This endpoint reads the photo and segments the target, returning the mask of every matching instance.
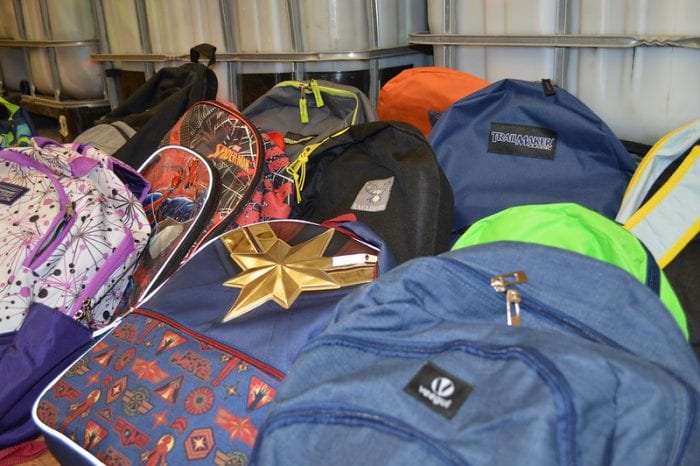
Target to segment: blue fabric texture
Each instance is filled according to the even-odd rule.
[[[622,269],[576,253],[541,245],[511,242],[495,242],[408,261],[340,301],[330,325],[303,349],[282,385],[258,434],[251,465],[324,464],[567,465],[597,464],[618,465],[696,464],[700,454],[698,415],[700,396],[700,366],[675,322],[652,291]],[[521,326],[506,326],[506,295],[490,286],[492,276],[523,270],[528,276],[526,282],[509,286],[520,293]]]
[[[308,269],[310,275],[327,273],[335,257],[381,255],[375,247],[335,229],[308,222],[285,220],[245,227],[244,234],[236,236],[242,229],[231,231],[206,244],[135,310],[125,316],[113,330],[81,357],[40,395],[35,412],[52,453],[66,465],[91,464],[98,461],[107,464],[186,464],[205,460],[210,464],[247,464],[260,425],[279,386],[302,347],[326,327],[339,300],[367,282],[340,282],[337,289],[303,289],[287,309],[272,299],[256,301],[249,311],[229,320],[223,319],[245,291],[224,284],[244,272],[242,263],[231,259],[237,254],[248,257],[281,250],[288,256],[307,254],[291,265],[283,261],[270,265],[251,264],[245,271],[254,276],[248,291],[260,289],[260,275],[277,273],[282,263]],[[270,228],[236,252],[230,252],[223,237],[235,237],[239,248],[254,226]],[[307,245],[321,237],[329,239],[322,250],[288,252],[296,246]],[[281,283],[280,275],[292,282],[292,275],[281,272],[272,286],[270,281],[264,282],[268,290],[280,291],[288,282]],[[368,266],[370,281],[380,268],[370,261]],[[270,246],[273,232],[287,244]],[[342,227],[362,232],[365,227],[344,223]]]
[[[614,219],[621,202],[623,194],[637,164],[608,126],[579,99],[560,87],[548,89],[541,83],[505,78],[461,99],[443,113],[428,138],[453,190],[455,203],[453,230],[458,231],[491,214],[516,205],[562,202],[575,202]]]

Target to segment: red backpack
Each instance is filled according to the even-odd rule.
[[[291,212],[292,180],[286,172],[289,161],[285,153],[270,134],[260,132],[258,128],[239,112],[233,103],[215,101],[201,101],[190,107],[161,141],[161,147],[138,169],[151,184],[151,191],[144,204],[153,229],[153,234],[134,276],[133,288],[124,310],[136,304],[165,280],[204,243],[220,234],[238,227],[267,220],[288,218]]]
[[[160,146],[172,144],[181,145],[196,151],[209,159],[219,174],[222,188],[217,206],[200,242],[237,227],[264,220],[289,218],[292,190],[292,179],[285,173],[290,160],[269,133],[262,133],[255,124],[241,113],[233,103],[220,101],[202,101],[192,105],[163,139]]]

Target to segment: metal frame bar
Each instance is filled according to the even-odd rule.
[[[556,83],[568,83],[568,66],[570,59],[570,48],[557,47],[554,51],[554,63],[553,78]],[[570,10],[570,0],[559,0],[557,5],[556,34],[561,35],[571,33]]]
[[[366,5],[368,24],[368,44],[371,50],[375,50],[379,48],[379,8],[377,0],[367,0]],[[379,88],[379,58],[371,58],[368,63],[369,73],[369,98],[371,102],[376,102],[378,98]]]
[[[224,42],[227,50],[233,50],[237,48],[236,39],[233,33],[233,26],[230,21],[233,15],[231,9],[231,4],[225,0],[219,0],[219,8],[224,36]],[[226,65],[229,78],[229,87],[228,91],[232,101],[239,104],[240,102],[240,88],[238,64],[234,62],[228,62]],[[218,54],[217,59],[218,62]]]
[[[108,39],[106,22],[105,20],[103,0],[92,0],[93,14],[93,19],[97,29],[98,38],[99,42],[98,46],[100,53],[104,53],[110,51],[110,44]],[[114,79],[108,79],[106,71],[113,68],[113,63],[102,63],[102,77],[104,89],[103,96],[108,101],[111,108],[115,108],[118,100],[117,87]]]
[[[95,39],[75,41],[53,40],[24,40],[0,39],[0,46],[11,48],[68,48],[95,45],[100,45],[100,40]]]
[[[295,0],[287,0],[287,7],[289,18],[288,17],[291,34],[291,48],[294,52],[292,54],[298,53],[304,50],[304,46],[302,28],[302,14],[300,2]],[[302,61],[288,60],[292,62],[292,72],[295,80],[304,80],[305,67]],[[269,60],[273,62],[278,60]]]
[[[419,52],[408,46],[371,49],[359,51],[307,52],[252,53],[248,52],[235,53],[225,52],[221,53],[217,52],[217,62],[295,62],[299,63],[329,61],[359,61],[400,56]],[[189,61],[189,54],[170,55],[147,53],[137,53],[133,54],[91,54],[92,59],[99,62],[104,61],[149,62]]]
[[[476,34],[435,34],[422,32],[409,34],[409,44],[416,45],[488,46],[527,47],[556,47],[579,48],[623,48],[646,47],[667,47],[700,48],[700,36],[678,35],[597,35],[569,34],[545,34],[541,35],[513,34],[482,35]]]
[[[48,46],[47,50],[49,57],[53,86],[54,97],[57,101],[61,100],[62,88],[62,84],[60,74],[58,68],[58,61],[55,47],[51,46]],[[39,4],[41,13],[43,30],[45,35],[50,41],[53,40],[53,34],[50,23],[47,0],[40,0]]]
[[[456,11],[455,0],[444,0],[442,15],[442,21],[444,32],[450,34],[454,31],[456,15],[452,13]],[[442,55],[443,61],[447,67],[452,68],[456,61],[455,50],[450,47],[443,47],[440,51]],[[410,42],[410,33],[409,35],[409,44]]]
[[[20,0],[13,0],[13,5],[15,13],[15,18],[18,29],[18,33],[21,40],[26,40],[27,36],[24,20],[24,11]],[[25,48],[22,49],[30,89],[29,90],[31,95],[35,95],[35,86],[30,64],[29,50]]]
[[[152,45],[148,23],[147,10],[144,0],[134,0],[136,9],[137,19],[142,49],[146,53],[152,53]],[[145,65],[145,79],[148,80],[155,74],[155,69],[151,62],[147,62]]]

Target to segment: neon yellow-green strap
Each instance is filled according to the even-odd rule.
[[[318,84],[317,80],[313,79],[315,80],[311,80],[310,85],[312,91],[315,99],[317,109],[318,108],[322,108],[325,104],[322,97],[321,91]]]
[[[319,142],[310,144],[305,147],[294,161],[290,163],[286,170],[288,174],[292,176],[295,186],[295,190],[297,203],[300,203],[302,199],[301,192],[305,184],[306,172],[306,166],[310,155],[321,145],[332,138],[337,137],[341,135],[350,129],[350,127],[346,127],[329,136],[326,137]]]
[[[305,124],[309,122],[309,118],[308,113],[306,98],[302,91],[301,95],[299,99],[299,103],[300,121]]]
[[[17,111],[18,111],[20,107],[8,101],[0,96],[0,103],[3,105],[10,111],[10,115],[9,119],[13,119],[12,118]]]
[[[297,204],[301,202],[301,191],[303,188],[305,182],[306,172],[306,167],[309,155],[317,145],[313,144],[312,145],[306,146],[294,161],[288,166],[286,170],[292,177],[294,181]]]

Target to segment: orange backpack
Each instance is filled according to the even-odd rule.
[[[404,70],[386,83],[380,90],[378,97],[377,108],[378,117],[382,120],[398,120],[414,125],[427,137],[432,129],[430,117],[431,112],[441,113],[459,99],[490,84],[489,82],[470,74],[445,67],[418,67]]]

